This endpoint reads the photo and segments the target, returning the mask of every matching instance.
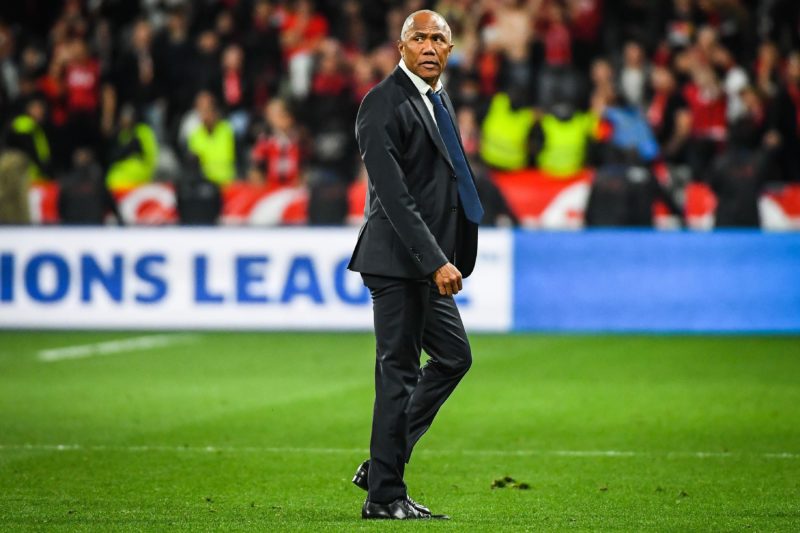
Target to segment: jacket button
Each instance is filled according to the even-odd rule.
[[[457,181],[457,176],[454,174],[452,174],[451,177],[451,181]]]
[[[456,213],[457,212],[457,208],[458,207],[454,206],[449,210],[453,213]]]

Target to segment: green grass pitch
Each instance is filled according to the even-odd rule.
[[[398,531],[800,531],[800,337],[713,337],[473,335],[474,365],[417,449],[406,474],[411,496],[453,520],[421,523],[366,523],[359,518],[364,494],[349,483],[355,467],[366,457],[372,404],[373,340],[369,334],[247,333],[199,333],[192,336],[142,337],[139,333],[0,332],[0,530],[137,531]],[[507,476],[530,486],[491,488],[494,481]],[[48,352],[74,357],[47,362]],[[166,339],[162,346],[147,346],[147,338]],[[47,352],[74,345],[74,351]]]

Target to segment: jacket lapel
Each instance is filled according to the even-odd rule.
[[[437,126],[427,108],[422,96],[412,82],[400,67],[396,67],[393,75],[406,92],[412,105],[416,110],[424,125],[430,137],[451,168],[454,169],[454,167],[442,139]]]

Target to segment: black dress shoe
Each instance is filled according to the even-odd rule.
[[[414,505],[413,501],[406,497],[398,499],[388,504],[384,504],[374,503],[366,500],[362,508],[362,519],[395,519],[399,520],[420,519],[450,519],[445,515],[432,515],[430,511],[424,512]]]
[[[365,491],[368,491],[368,478],[369,460],[366,460],[359,466],[352,480],[353,484]]]
[[[368,482],[369,460],[365,460],[358,468],[352,480],[353,484],[365,491],[368,491]],[[434,518],[448,518],[443,515],[432,515],[431,511],[425,506],[415,501],[409,497],[406,498],[410,505],[422,513],[430,515]]]

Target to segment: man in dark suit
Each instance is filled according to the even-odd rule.
[[[402,474],[415,444],[430,426],[436,414],[471,365],[470,345],[453,298],[462,288],[462,278],[471,274],[476,260],[478,226],[483,212],[455,122],[453,106],[439,79],[452,48],[450,27],[441,15],[424,9],[406,18],[398,45],[402,59],[395,71],[366,95],[357,114],[356,135],[369,178],[366,215],[349,268],[360,273],[372,294],[376,342],[375,399],[369,460],[360,465],[352,482],[369,492],[361,512],[363,518],[411,519],[441,517],[408,497]],[[431,357],[423,368],[419,368],[422,348]]]

